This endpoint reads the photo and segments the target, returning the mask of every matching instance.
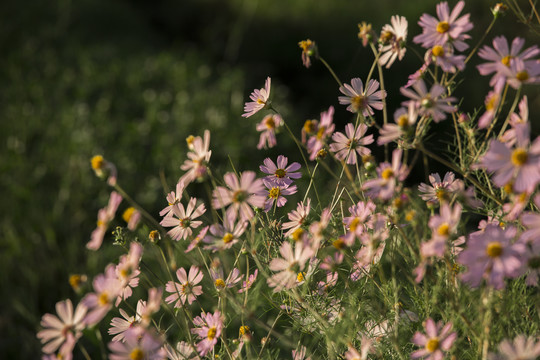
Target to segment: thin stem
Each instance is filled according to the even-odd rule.
[[[327,62],[320,56],[319,55],[319,60],[324,64],[327,69],[328,69],[332,76],[341,88],[343,85],[342,83],[336,74]]]

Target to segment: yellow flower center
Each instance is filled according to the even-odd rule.
[[[345,242],[340,238],[339,238],[334,241],[333,242],[333,246],[337,249],[343,249],[345,245]]]
[[[276,126],[273,116],[270,116],[266,118],[264,122],[265,126],[269,129],[274,129]]]
[[[431,353],[435,352],[439,347],[439,342],[438,338],[432,338],[427,341],[425,347],[426,350]]]
[[[182,284],[182,293],[184,294],[188,294],[190,292],[191,288],[191,284],[189,282],[185,282],[187,283]]]
[[[136,211],[134,207],[130,207],[126,209],[123,214],[122,217],[123,218],[125,222],[129,223],[129,222],[131,218],[135,212]]]
[[[381,33],[380,40],[381,42],[386,43],[390,41],[394,36],[394,34],[390,31],[384,31]]]
[[[449,224],[445,222],[446,223],[441,224],[437,229],[437,233],[442,236],[448,236],[450,233],[450,228]]]
[[[277,169],[275,172],[275,176],[278,178],[282,178],[286,176],[286,171],[283,169]]]
[[[394,199],[393,204],[394,208],[400,209],[403,205],[403,201],[402,199],[398,197],[399,198]]]
[[[421,101],[421,106],[427,109],[433,107],[434,103],[429,94],[428,93]]]
[[[256,102],[259,104],[266,104],[266,102],[260,98],[258,98]]]
[[[365,97],[361,95],[357,95],[351,99],[351,104],[354,110],[357,111],[364,108],[365,106]]]
[[[432,52],[433,56],[437,57],[444,56],[445,52],[443,47],[441,45],[437,45],[432,48]]]
[[[180,226],[184,228],[188,228],[190,225],[190,218],[188,217],[181,219],[179,221]]]
[[[294,241],[298,241],[301,240],[302,237],[305,232],[302,228],[297,228],[299,229],[294,230],[291,236]]]
[[[501,63],[506,66],[508,67],[510,66],[510,62],[513,57],[514,56],[508,55],[506,56],[505,56],[501,59]]]
[[[326,157],[327,153],[328,152],[324,149],[322,149],[318,151],[316,157],[318,159],[324,159]]]
[[[314,120],[306,120],[304,124],[303,129],[306,133],[310,134],[314,132],[316,128],[316,124]]]
[[[217,279],[216,279],[214,283],[216,288],[221,289],[223,289],[226,285],[223,279],[219,278]]]
[[[523,82],[529,79],[529,75],[527,71],[525,70],[521,71],[516,74],[516,79],[522,82]]]
[[[244,325],[239,328],[239,332],[240,336],[242,336],[246,334],[249,334],[250,330],[249,326],[245,325]]]
[[[149,234],[149,239],[151,242],[155,242],[160,239],[160,235],[158,231],[156,230],[152,230]]]
[[[213,340],[215,338],[217,331],[216,327],[213,327],[208,330],[207,337],[209,340]]]
[[[317,132],[317,136],[316,134],[317,139],[321,140],[325,134],[326,128],[325,126],[321,126],[321,128],[320,126]]]
[[[497,104],[498,100],[498,96],[497,95],[494,95],[490,96],[486,104],[486,110],[490,111],[494,110]]]
[[[435,194],[438,200],[441,202],[449,200],[449,194],[447,190],[443,188],[438,188],[436,189],[435,190]]]
[[[222,239],[225,244],[229,243],[234,239],[234,235],[230,233],[226,233],[223,237]]]
[[[525,164],[527,162],[528,158],[528,154],[526,150],[522,148],[517,148],[512,152],[511,157],[511,162],[516,166],[521,166]]]
[[[349,227],[349,229],[353,232],[355,232],[357,228],[360,223],[360,219],[356,217],[350,222]]]
[[[503,252],[503,247],[501,243],[497,241],[492,241],[494,242],[490,242],[486,248],[486,251],[487,255],[493,258],[500,257]]]
[[[281,194],[280,188],[278,187],[272,187],[269,191],[268,197],[273,199],[277,199]]]
[[[143,360],[145,355],[143,351],[139,348],[138,347],[134,349],[133,349],[130,354],[129,357],[131,360]]]
[[[98,170],[102,169],[105,163],[104,157],[100,155],[96,155],[91,158],[91,166],[93,170]]]
[[[84,277],[78,274],[74,274],[69,277],[69,283],[74,289],[78,289],[84,281]]]
[[[446,21],[442,21],[440,22],[439,22],[436,28],[437,32],[443,34],[449,31],[450,27],[449,23]]]
[[[406,218],[405,216],[406,221],[410,222],[415,218],[416,214],[417,213],[413,210],[412,210],[408,212],[407,211]]]
[[[192,135],[190,135],[186,138],[186,142],[189,148],[192,145],[195,139],[196,138]]]
[[[408,115],[404,115],[406,114],[399,116],[398,120],[397,118],[397,123],[399,127],[403,128],[407,127],[409,122],[408,117]]]
[[[513,192],[513,182],[510,182],[506,184],[503,188],[504,192],[508,194],[512,194]]]
[[[304,276],[305,278],[305,272],[299,272],[297,275],[297,281],[300,282],[304,281],[305,280]]]
[[[102,292],[98,297],[98,304],[101,306],[107,305],[109,303],[109,299],[108,294],[107,292]]]
[[[394,173],[392,169],[391,168],[387,168],[382,171],[381,176],[384,180],[388,180],[394,176]]]

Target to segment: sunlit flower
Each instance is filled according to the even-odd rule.
[[[244,114],[241,115],[244,117],[249,117],[266,107],[270,104],[269,98],[271,86],[271,78],[268,76],[265,82],[265,87],[258,90],[256,89],[252,92],[250,96],[251,102],[246,102],[244,108]]]
[[[420,196],[425,202],[442,203],[449,202],[457,193],[461,187],[462,180],[455,179],[455,174],[451,172],[447,172],[442,181],[438,173],[434,173],[429,176],[429,180],[432,186],[422,183],[418,186],[418,190],[421,192]]]
[[[502,72],[506,79],[507,84],[516,89],[520,88],[524,84],[536,84],[540,83],[540,64],[537,60],[529,61],[524,61],[518,58],[510,60],[510,67],[502,67]]]
[[[203,140],[200,136],[194,137],[191,143],[191,149],[187,155],[188,159],[180,167],[182,170],[187,171],[179,180],[180,182],[184,182],[186,186],[190,183],[198,179],[203,179],[207,174],[208,170],[207,166],[211,156],[212,152],[209,148],[210,142],[210,131],[205,130]],[[181,196],[181,194],[176,194],[177,198]]]
[[[167,193],[166,199],[168,203],[168,206],[164,208],[164,209],[160,211],[159,215],[163,217],[164,216],[171,215],[173,214],[172,210],[173,206],[179,203],[180,203],[184,191],[186,186],[184,182],[182,181],[178,181],[176,185],[176,191],[171,191],[168,195]]]
[[[388,69],[395,62],[396,58],[401,61],[405,54],[406,50],[405,43],[406,45],[408,23],[405,17],[395,15],[391,17],[391,25],[387,24],[382,27],[379,45],[379,53],[380,51],[379,64],[382,66],[386,65]]]
[[[361,112],[364,117],[374,114],[373,108],[379,110],[383,109],[383,103],[382,101],[387,95],[385,90],[378,90],[379,86],[379,82],[373,79],[369,80],[365,90],[361,78],[353,78],[351,81],[351,85],[345,84],[339,88],[340,92],[347,96],[339,96],[338,99],[340,104],[344,105],[348,105],[347,110],[353,113]]]
[[[213,314],[207,312],[202,314],[194,319],[194,323],[198,326],[190,331],[198,336],[202,339],[196,346],[200,356],[204,356],[213,349],[221,334],[223,327],[223,323],[220,312],[218,310]]]
[[[367,130],[367,126],[364,124],[359,124],[356,130],[351,122],[346,125],[345,131],[346,135],[340,132],[336,132],[332,135],[332,139],[336,142],[330,144],[330,150],[335,153],[336,158],[344,161],[348,164],[357,164],[357,154],[361,156],[369,155],[372,150],[362,145],[367,145],[373,143],[373,135],[364,136]]]
[[[223,269],[220,265],[219,267],[210,269],[210,275],[214,283],[214,285],[218,291],[222,290],[226,288],[230,288],[238,284],[242,280],[242,276],[238,268],[234,268],[225,279]]]
[[[125,339],[125,333],[134,326],[138,324],[141,321],[140,312],[142,309],[143,303],[141,299],[137,304],[137,309],[135,315],[131,316],[125,311],[122,309],[118,309],[122,317],[116,317],[112,318],[108,332],[109,335],[115,335],[112,339],[113,342],[124,341]]]
[[[253,274],[249,274],[248,279],[243,281],[242,284],[241,288],[238,291],[238,293],[242,293],[247,291],[250,289],[257,278],[258,273],[258,269],[255,269],[254,273]]]
[[[115,306],[118,306],[122,300],[129,298],[132,294],[132,288],[137,287],[139,283],[138,275],[140,274],[139,267],[142,251],[142,244],[133,241],[130,245],[130,249],[127,255],[122,255],[119,262],[115,270],[118,278],[122,283],[124,287],[121,293],[116,300]]]
[[[411,358],[415,359],[419,358],[431,360],[442,360],[445,352],[448,352],[454,343],[457,337],[457,332],[450,332],[452,328],[452,323],[448,323],[443,326],[442,322],[435,323],[431,318],[428,318],[425,323],[425,334],[418,332],[416,332],[411,340],[414,344],[423,348],[412,353]]]
[[[372,25],[363,21],[364,22],[358,24],[359,31],[358,34],[358,38],[362,40],[362,44],[365,48],[370,41],[374,38],[374,32],[372,29]]]
[[[186,209],[180,202],[172,206],[172,210],[173,216],[165,216],[160,223],[163,227],[174,227],[166,233],[174,240],[185,239],[190,236],[195,228],[199,227],[203,222],[195,219],[199,217],[207,211],[203,202],[196,207],[197,198],[191,198]]]
[[[176,271],[176,275],[180,283],[169,281],[166,285],[166,291],[172,294],[165,299],[165,302],[169,304],[175,303],[173,307],[180,308],[186,301],[190,304],[197,299],[195,298],[203,293],[202,286],[195,286],[203,280],[203,274],[197,266],[191,265],[188,276],[185,269],[181,268]]]
[[[88,249],[95,250],[99,249],[103,241],[104,236],[109,224],[114,218],[119,205],[122,200],[122,196],[114,191],[111,193],[107,207],[103,208],[98,211],[98,215],[97,228],[93,231],[91,235],[91,239],[86,246]]]
[[[455,55],[453,47],[448,44],[446,45],[436,45],[427,51],[425,55],[425,62],[428,64],[433,63],[441,68],[444,72],[453,73],[464,70],[465,66],[465,61],[466,57],[463,55]]]
[[[419,43],[425,48],[431,48],[436,45],[444,45],[448,43],[455,47],[458,51],[463,51],[469,47],[465,42],[470,36],[465,33],[473,28],[473,24],[469,20],[469,14],[458,17],[465,5],[465,1],[459,1],[451,12],[447,2],[441,2],[436,6],[437,18],[427,14],[423,14],[418,23],[422,28],[422,34],[416,36],[413,40],[415,43]]]
[[[497,111],[500,105],[502,88],[505,82],[496,82],[494,89],[489,92],[486,97],[484,101],[485,106],[485,110],[486,110],[478,120],[478,127],[481,129],[487,128],[491,123],[494,118]]]

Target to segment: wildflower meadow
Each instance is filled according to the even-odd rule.
[[[160,211],[150,211],[138,202],[137,188],[124,183],[135,182],[144,190],[144,174],[122,172],[113,152],[93,154],[85,164],[94,171],[96,183],[107,192],[107,199],[95,207],[96,228],[87,234],[86,249],[107,264],[96,274],[70,274],[71,296],[61,299],[43,314],[35,335],[42,345],[42,359],[133,359],[356,359],[540,359],[540,193],[540,140],[533,125],[539,100],[531,97],[540,82],[540,47],[522,38],[491,31],[496,22],[513,24],[522,11],[515,1],[491,4],[490,25],[479,29],[466,1],[443,1],[413,18],[389,13],[386,25],[377,28],[366,16],[351,33],[369,67],[354,69],[359,74],[345,79],[327,58],[324,44],[315,39],[289,39],[297,50],[297,64],[307,72],[318,66],[332,82],[334,96],[316,104],[317,112],[304,114],[302,119],[287,116],[286,94],[278,93],[287,79],[267,75],[257,80],[258,86],[245,94],[243,111],[233,115],[241,125],[231,130],[242,146],[239,151],[259,160],[255,167],[226,156],[228,148],[216,146],[220,137],[202,118],[185,141],[186,153],[170,153],[160,168],[166,173],[170,165],[182,170],[179,179],[160,178],[163,194],[156,202]],[[481,103],[467,102],[467,88],[481,82],[490,88]],[[389,72],[407,61],[417,70],[411,73]],[[535,6],[526,5],[533,22],[540,21]],[[302,94],[308,102],[316,87]],[[257,136],[259,142],[242,142],[244,138]],[[399,82],[396,92],[386,84]]]

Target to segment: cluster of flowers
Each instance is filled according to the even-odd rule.
[[[497,138],[490,138],[500,117],[509,88],[521,89],[524,84],[540,82],[540,49],[534,46],[522,51],[524,40],[516,37],[510,48],[503,35],[494,39],[492,48],[484,46],[477,55],[488,62],[477,66],[481,75],[492,75],[484,112],[477,120],[457,111],[457,98],[450,95],[453,76],[465,68],[469,58],[464,55],[473,25],[467,15],[460,15],[466,5],[460,0],[452,10],[445,1],[437,5],[437,18],[424,13],[418,21],[423,31],[412,40],[426,49],[423,65],[399,91],[406,99],[394,113],[394,123],[377,124],[375,111],[386,111],[387,92],[378,80],[353,78],[348,85],[340,83],[338,102],[357,117],[346,125],[344,133],[335,130],[333,105],[321,113],[319,120],[307,120],[301,130],[301,140],[297,138],[270,102],[271,80],[269,76],[263,88],[253,91],[242,116],[248,118],[264,110],[273,110],[255,128],[261,133],[257,149],[276,147],[278,129],[285,126],[301,152],[306,151],[310,161],[318,162],[313,169],[305,159],[310,182],[304,197],[282,222],[278,211],[299,189],[295,181],[302,178],[301,165],[280,154],[275,161],[267,157],[259,168],[265,177],[258,178],[255,171],[228,172],[219,180],[211,172],[210,132],[187,138],[189,152],[181,169],[186,171],[166,198],[168,205],[160,212],[161,220],[150,225],[165,227],[150,232],[151,247],[163,236],[174,245],[186,241],[186,254],[196,249],[203,261],[176,269],[176,280],[162,280],[167,297],[163,298],[163,288],[150,287],[147,301],[139,300],[134,316],[119,308],[122,318],[114,317],[109,328],[111,359],[195,359],[215,354],[219,338],[223,342],[222,352],[232,358],[240,357],[253,335],[246,322],[260,314],[244,315],[249,292],[271,290],[267,300],[309,333],[322,333],[340,325],[345,313],[358,311],[334,292],[375,282],[373,270],[382,271],[382,261],[395,262],[396,247],[401,246],[400,255],[408,251],[414,267],[405,277],[415,275],[410,285],[416,290],[434,279],[429,273],[448,268],[453,280],[445,284],[451,288],[488,289],[489,295],[522,278],[527,286],[538,286],[540,271],[540,195],[534,195],[540,180],[540,136],[531,142],[528,101],[518,93]],[[138,285],[143,246],[135,240],[116,266],[110,265],[92,281],[94,290],[82,299],[74,312],[70,299],[57,303],[57,316],[44,314],[38,336],[44,344],[45,358],[72,358],[72,351],[83,330],[99,323],[110,310],[126,301]],[[359,322],[353,334],[333,341],[331,351],[341,347],[345,359],[366,359],[377,352],[382,337],[391,337],[399,325],[418,329],[419,315],[393,303],[394,320]],[[454,345],[461,335],[454,328],[452,314],[434,313],[423,318],[424,331],[411,332],[410,343],[420,347],[409,356],[436,360],[457,352]],[[371,45],[378,69],[388,68],[405,56],[408,25],[406,18],[394,15],[377,37],[369,24],[358,25],[363,46]],[[457,136],[468,142],[468,147],[459,146],[459,164],[452,163],[427,149],[424,141],[430,128],[450,116],[454,121]],[[499,343],[498,353],[488,353],[488,333],[480,338],[483,358],[504,359],[536,359],[540,354],[540,339],[521,334]],[[413,150],[452,168],[442,177],[436,172],[429,176],[430,184],[422,183],[415,190],[404,187],[413,163],[408,156]],[[152,316],[163,307],[178,309],[175,315],[192,326],[186,336],[172,348]],[[314,184],[317,165],[331,156],[342,169],[333,195],[327,194],[328,204],[324,207]],[[86,247],[98,250],[123,198],[113,190],[108,206],[98,212],[98,225]],[[233,303],[243,321],[234,351],[223,334],[234,316],[227,313],[225,303]],[[98,177],[109,177],[109,184],[119,191],[114,166],[98,156],[91,161]],[[214,187],[207,202],[188,195],[187,188],[192,182],[210,179]],[[388,160],[377,164],[368,146],[375,143],[381,145],[397,144]],[[304,66],[312,66],[311,57],[322,59],[314,41],[300,41]],[[210,313],[198,298],[210,292],[205,279],[211,282],[219,302]],[[466,231],[465,211],[486,215],[474,232]],[[136,231],[142,212],[130,207],[124,214],[129,230]],[[307,348],[298,344],[291,354],[295,360],[310,359]],[[263,338],[261,353],[274,329],[264,323],[268,335]],[[200,316],[192,318],[190,308],[195,304],[202,309]],[[240,272],[239,259],[246,256],[246,272]],[[502,8],[499,4],[493,11],[496,19]],[[267,254],[261,254],[257,247],[265,245]],[[233,258],[233,266],[224,266],[225,260]],[[264,275],[266,282],[257,281],[259,272]],[[308,195],[313,188],[317,204]],[[504,190],[494,192],[492,184]],[[257,266],[248,266],[251,258]],[[288,297],[275,297],[280,292]]]

